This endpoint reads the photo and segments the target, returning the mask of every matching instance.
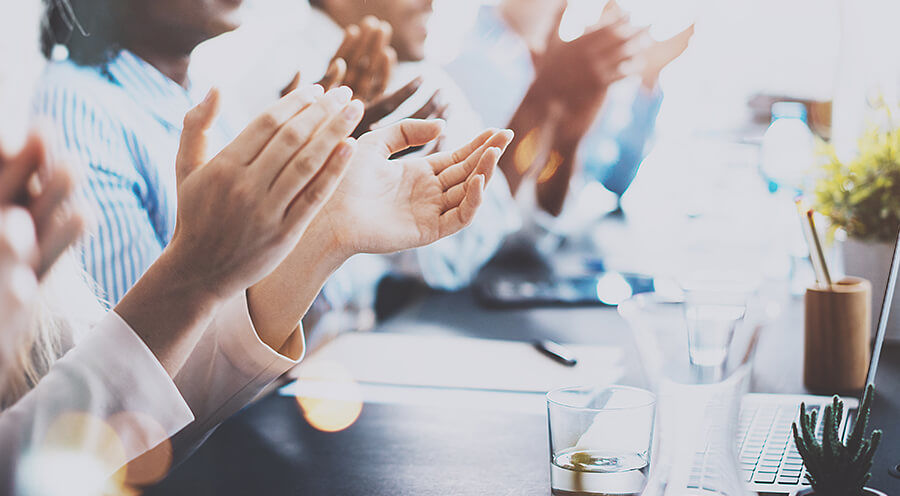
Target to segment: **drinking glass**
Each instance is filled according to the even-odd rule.
[[[744,321],[748,304],[756,289],[756,285],[751,282],[735,278],[698,277],[683,282],[682,287],[684,294],[684,317],[687,329],[689,360],[694,366],[715,369],[724,367],[737,327]]]
[[[655,395],[647,390],[624,386],[572,387],[550,391],[547,396],[551,462],[551,490],[554,495],[639,495],[645,486],[649,469],[655,410]]]

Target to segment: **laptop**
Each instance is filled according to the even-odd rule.
[[[790,494],[809,485],[802,459],[795,446],[790,425],[797,419],[801,402],[805,403],[807,411],[818,410],[817,433],[821,436],[824,419],[824,407],[832,402],[831,396],[764,394],[747,394],[743,400],[738,423],[738,455],[741,474],[752,490],[759,493],[776,494]],[[897,380],[885,379],[876,391],[870,424],[882,428],[889,437],[884,438],[877,454],[871,482],[875,488],[900,487],[900,448],[896,440],[900,438],[900,430],[897,420],[900,416],[900,394]],[[875,337],[866,384],[876,384],[880,361],[887,359],[882,350],[900,265],[900,232],[898,232]],[[849,414],[858,407],[861,398],[844,398],[844,412],[840,429],[846,433]],[[696,467],[689,488],[702,490],[707,483],[703,467]],[[900,375],[900,367],[892,367],[881,375]],[[900,358],[900,349],[890,349],[891,359]],[[878,394],[886,390],[894,394]]]

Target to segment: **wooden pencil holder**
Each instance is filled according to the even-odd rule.
[[[827,288],[817,286],[808,288],[805,295],[804,384],[813,393],[828,394],[858,391],[864,388],[871,352],[869,343],[871,319],[871,284],[867,279],[847,277]]]

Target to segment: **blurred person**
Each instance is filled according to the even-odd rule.
[[[65,301],[91,302],[90,291],[83,281],[52,269],[44,283],[46,291],[30,305],[18,305],[20,317],[3,322],[24,324],[22,340],[14,344],[14,360],[5,371],[0,420],[2,493],[41,491],[34,469],[58,471],[70,463],[92,463],[99,473],[67,474],[74,490],[93,477],[101,481],[124,464],[179,432],[186,444],[198,441],[206,431],[247,402],[275,377],[298,361],[304,350],[302,329],[283,332],[280,341],[246,314],[243,292],[273,270],[288,255],[322,204],[327,201],[348,166],[353,145],[344,140],[356,122],[315,135],[308,146],[335,150],[326,161],[309,160],[306,174],[282,173],[269,189],[267,176],[286,163],[248,164],[246,158],[286,146],[285,133],[266,132],[264,119],[207,164],[201,164],[202,131],[215,112],[216,98],[214,91],[191,115],[185,127],[186,138],[178,164],[178,200],[192,215],[180,217],[174,241],[119,304],[88,329],[79,326],[100,306],[66,307]],[[66,167],[52,160],[40,135],[34,134],[18,154],[4,158],[0,166],[4,207],[14,203],[33,222],[33,235],[26,221],[18,221],[17,237],[35,237],[31,265],[18,264],[34,283],[78,234],[81,216],[69,205],[74,183]],[[303,103],[298,92],[272,111],[288,124]],[[68,425],[72,419],[94,420],[112,429],[114,440],[81,421]],[[130,423],[110,424],[116,416],[133,416]],[[212,202],[204,196],[205,187],[218,189]],[[111,447],[110,442],[120,442],[121,453]]]
[[[35,99],[38,114],[48,119],[58,131],[60,148],[77,157],[85,167],[87,195],[99,218],[96,236],[86,241],[81,260],[100,286],[107,301],[115,305],[155,258],[173,235],[175,214],[173,162],[184,113],[201,98],[206,88],[193,84],[189,77],[191,54],[198,44],[239,26],[241,2],[155,1],[143,0],[124,4],[103,0],[72,0],[73,21],[66,21],[57,13],[47,21],[60,37],[43,39],[45,54],[49,56],[59,40],[69,52],[66,60],[52,62],[45,73]],[[220,149],[234,133],[226,118],[217,121],[209,136],[211,149]],[[352,64],[340,78],[350,77]]]
[[[565,0],[503,0],[497,5],[485,5],[480,8],[474,27],[457,58],[446,67],[448,71],[463,89],[486,122],[493,125],[507,123],[535,75],[534,63],[547,48],[547,38],[556,26],[551,25],[555,13],[566,4]],[[639,84],[619,85],[607,100],[579,150],[585,178],[599,182],[620,198],[629,187],[646,153],[647,144],[652,136],[662,97],[658,82],[660,72],[686,49],[693,32],[692,26],[668,40],[654,42],[642,53],[643,63]],[[620,10],[612,0],[606,5],[605,12]],[[488,69],[496,76],[487,79],[482,76]]]
[[[629,74],[620,71],[637,53],[643,33],[627,25],[622,16],[608,16],[591,32],[571,43],[557,42],[547,60],[559,62],[542,64],[532,89],[522,98],[519,111],[510,121],[509,127],[515,132],[512,152],[501,157],[501,170],[488,185],[484,204],[472,225],[460,234],[392,259],[359,259],[339,272],[326,288],[332,308],[351,307],[349,322],[355,322],[354,313],[373,304],[376,281],[387,272],[400,273],[420,278],[432,288],[454,290],[468,285],[487,261],[493,257],[507,238],[523,226],[514,197],[525,175],[534,174],[537,165],[549,152],[541,148],[574,149],[584,132],[566,132],[576,126],[578,109],[592,104],[587,99],[602,100],[609,83]],[[442,138],[442,146],[458,146],[481,128],[481,120],[470,106],[466,97],[442,68],[426,59],[427,23],[432,13],[432,0],[373,0],[362,2],[351,0],[311,0],[312,11],[298,26],[287,44],[310,48],[295,52],[288,66],[299,67],[301,74],[314,79],[325,73],[344,39],[344,29],[372,16],[392,25],[391,44],[397,55],[398,65],[388,86],[388,92],[417,77],[422,77],[422,86],[394,115],[404,115],[415,110],[439,89],[442,105],[446,107],[447,127]],[[541,147],[535,146],[535,136],[551,136],[549,145]],[[557,110],[565,103],[573,108],[572,115],[559,116],[567,110]],[[494,71],[483,73],[485,78],[493,77]],[[557,197],[564,197],[565,191],[557,192]]]
[[[3,390],[0,435],[1,493],[11,492],[14,484],[27,493],[34,478],[13,477],[23,452],[31,462],[55,448],[93,456],[107,462],[100,472],[113,470],[177,432],[182,446],[192,446],[214,425],[249,401],[270,381],[299,360],[305,349],[298,321],[331,269],[358,250],[385,251],[413,247],[456,232],[471,219],[480,201],[481,189],[510,137],[506,133],[489,131],[457,153],[400,161],[388,161],[390,153],[434,139],[440,131],[440,122],[410,121],[363,136],[355,154],[355,141],[345,139],[360,120],[362,109],[344,89],[324,95],[320,87],[307,87],[291,93],[267,111],[208,163],[207,138],[218,108],[218,93],[213,91],[185,117],[175,171],[179,206],[177,227],[172,241],[120,303],[89,330],[79,324],[94,317],[89,304],[99,307],[82,279],[63,277],[56,265],[42,285],[54,290],[28,303],[28,290],[6,307],[20,316],[30,309],[37,322],[17,331],[27,336],[48,335],[49,342],[25,341],[13,350],[20,359],[2,379],[24,383],[24,390]],[[35,134],[19,153],[5,153],[0,161],[0,209],[19,212],[3,218],[14,226],[14,254],[0,253],[0,267],[12,266],[34,283],[76,235],[82,218],[67,206],[73,185],[68,169],[50,157],[43,139]],[[96,429],[58,431],[75,414],[106,423],[121,414],[135,422],[108,424],[124,450],[121,459]],[[376,212],[393,220],[389,226],[365,218],[368,229],[356,229],[352,218]],[[350,166],[351,156],[380,173],[379,189],[371,188],[364,168]],[[21,319],[10,313],[0,330],[5,337]],[[39,472],[25,472],[43,481],[53,466],[38,464]],[[25,9],[6,14],[37,26]],[[18,99],[28,100],[27,85],[0,89],[18,92]],[[329,205],[329,215],[316,222],[312,219],[325,202]],[[28,116],[4,112],[2,117],[26,124]],[[359,179],[342,182],[349,167],[359,171]],[[48,445],[51,433],[63,435],[62,446]],[[0,83],[9,67],[0,59]],[[0,300],[8,304],[6,278]],[[31,224],[37,242],[29,244]],[[296,278],[300,266],[308,278]],[[74,300],[88,305],[65,306]],[[339,183],[343,193],[332,197]]]

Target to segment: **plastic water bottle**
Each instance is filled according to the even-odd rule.
[[[780,246],[787,262],[787,276],[790,282],[790,291],[799,296],[815,280],[800,220],[793,202],[794,198],[808,188],[814,163],[814,138],[806,122],[806,107],[798,102],[779,102],[772,105],[772,121],[763,138],[760,163],[761,171],[767,182],[769,191],[773,194],[774,215],[771,221],[773,242]],[[782,262],[775,265],[782,266]]]
[[[772,121],[763,138],[761,154],[761,170],[768,182],[770,193],[785,189],[794,194],[802,192],[807,184],[814,162],[815,141],[807,123],[807,115],[805,106],[797,102],[779,102],[772,105]]]

